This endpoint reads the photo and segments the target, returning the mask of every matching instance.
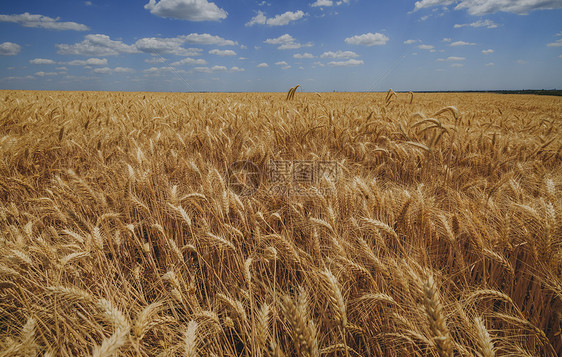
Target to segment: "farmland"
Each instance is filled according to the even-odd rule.
[[[557,356],[562,350],[562,98],[552,96],[437,93],[296,93],[290,101],[285,93],[155,93],[0,91],[0,356],[115,356],[320,356],[506,356]],[[314,174],[310,182],[295,182],[295,176],[286,176],[292,189],[276,195],[270,191],[272,163],[287,165],[330,163],[337,166],[336,176]],[[249,193],[232,184],[232,164],[250,163],[256,178]]]

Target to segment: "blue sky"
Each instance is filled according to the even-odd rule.
[[[129,1],[24,0],[3,2],[0,6],[0,89],[104,90],[147,91],[284,91],[299,83],[305,91],[430,90],[535,89],[562,88],[562,0],[424,0],[420,1],[328,0],[275,1],[249,0],[159,0]]]

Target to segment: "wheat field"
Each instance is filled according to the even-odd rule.
[[[562,354],[562,98],[489,94],[351,93],[236,93],[232,94],[0,91],[0,356],[550,356]],[[331,195],[273,195],[267,189],[266,172],[272,160],[330,161],[338,164],[338,178],[318,177],[317,187],[330,189]],[[253,163],[261,173],[258,190],[247,196],[230,186],[229,165],[239,161]]]

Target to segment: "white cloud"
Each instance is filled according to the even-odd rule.
[[[528,63],[528,61],[520,59],[515,62],[522,65],[523,65]]]
[[[561,47],[562,45],[562,39],[558,39],[557,41],[550,43],[547,44],[548,47]]]
[[[153,58],[145,59],[146,64],[147,63],[162,63],[166,61],[163,57],[151,57]]]
[[[104,56],[117,55],[121,53],[139,53],[138,49],[134,46],[125,44],[121,41],[117,41],[111,40],[109,36],[101,34],[90,34],[85,36],[85,39],[81,42],[70,45],[68,44],[57,44],[55,45],[58,49],[57,53],[61,54],[70,55],[97,56]]]
[[[187,65],[206,65],[207,63],[207,61],[203,59],[195,59],[187,57],[179,61],[171,63],[172,66]]]
[[[453,42],[449,45],[454,47],[457,46],[469,46],[476,45],[476,43],[471,43],[463,41],[457,41]]]
[[[494,50],[492,49],[488,49],[486,50],[482,50],[481,52],[486,55],[489,54],[495,53],[494,52]]]
[[[210,50],[209,53],[210,54],[221,56],[235,56],[237,55],[235,51],[231,50],[224,50],[212,49],[214,50]]]
[[[439,6],[445,6],[449,5],[453,3],[453,0],[424,0],[420,1],[416,1],[415,4],[414,11],[420,10],[420,9],[428,7]]]
[[[101,65],[106,66],[108,63],[107,59],[103,58],[104,59],[96,58],[90,58],[86,60],[75,60],[68,62],[59,62],[59,64],[69,65],[74,66],[74,65],[79,66],[97,66],[95,65],[103,66]]]
[[[252,26],[258,24],[262,25],[266,24],[270,26],[281,26],[289,24],[291,22],[296,21],[306,16],[307,14],[300,10],[294,12],[288,11],[282,14],[276,16],[272,18],[267,18],[262,11],[258,11],[257,15],[253,17],[250,21],[245,24],[245,26]]]
[[[562,31],[558,33],[554,36],[562,36]]]
[[[162,17],[172,18],[193,21],[218,21],[227,18],[227,12],[219,7],[214,3],[206,0],[161,0],[157,2],[156,0],[150,0],[144,7],[154,15]]]
[[[439,61],[441,62],[444,61],[463,61],[467,58],[463,57],[450,56],[446,58],[440,58],[436,60]]]
[[[193,33],[188,35],[178,37],[182,39],[187,43],[191,44],[204,45],[229,46],[233,46],[239,44],[235,41],[227,40],[219,36],[215,36],[205,33],[203,34]]]
[[[90,1],[86,1],[83,3],[87,6],[92,6],[92,2]]]
[[[408,39],[410,40],[405,40],[403,43],[408,45],[413,44],[418,42],[418,40]]]
[[[95,68],[93,71],[93,72],[101,74],[108,74],[112,72],[112,69],[108,67],[101,67],[99,68]]]
[[[515,13],[522,15],[527,14],[533,10],[542,10],[562,8],[562,2],[558,0],[462,0],[455,8],[456,10],[465,9],[472,15],[483,15],[496,13],[498,11]]]
[[[343,51],[339,50],[335,52],[330,51],[326,52],[325,52],[319,57],[323,58],[356,58],[360,56],[356,53],[352,51]]]
[[[383,34],[379,33],[366,33],[361,35],[356,35],[345,39],[346,44],[361,45],[367,46],[380,45],[384,45],[390,39]]]
[[[494,62],[490,62],[486,64],[484,65],[486,66],[494,66],[495,65]]]
[[[328,65],[333,66],[354,66],[364,64],[364,61],[362,60],[350,59],[346,61],[333,61],[328,63]]]
[[[294,54],[293,57],[297,59],[311,59],[315,58],[315,56],[309,53],[305,53],[307,52],[300,54]]]
[[[252,26],[256,24],[262,24],[260,25],[266,24],[267,20],[267,18],[264,13],[265,12],[259,11],[258,12],[250,21],[245,24],[245,26]]]
[[[216,65],[212,67],[195,67],[194,70],[198,72],[207,73],[213,73],[218,72],[227,71],[227,67],[223,66]]]
[[[63,66],[59,67],[56,67],[57,70],[63,71],[67,71],[68,69],[67,67]]]
[[[450,42],[453,40],[450,38],[444,38],[443,37],[442,42]]]
[[[424,50],[428,50],[430,51],[434,50],[434,46],[432,45],[420,44],[422,45],[418,45],[417,48]]]
[[[19,45],[15,43],[9,42],[5,42],[0,44],[0,56],[11,56],[16,55],[21,51],[22,47]]]
[[[475,28],[484,27],[491,29],[499,27],[500,26],[496,23],[488,19],[484,20],[479,20],[475,22],[467,24],[455,24],[453,28],[471,27]]]
[[[134,69],[126,67],[116,67],[112,70],[115,72],[120,73],[134,73],[135,71]]]
[[[234,66],[230,68],[230,71],[233,72],[244,72],[245,70],[244,68],[240,68],[236,66]]]
[[[289,69],[292,67],[285,61],[279,61],[274,64],[277,65],[281,67],[282,69],[287,70],[285,69]]]
[[[451,67],[455,67],[459,68],[464,66],[464,64],[460,63],[455,63],[451,64]]]
[[[466,9],[470,15],[483,15],[492,14],[500,11],[503,12],[509,12],[522,15],[527,14],[531,11],[536,10],[542,10],[562,8],[562,2],[559,0],[460,0],[454,9],[457,10]],[[450,5],[455,1],[451,0],[422,0],[415,3],[414,11],[424,8],[438,6],[446,6]]]
[[[334,4],[332,0],[317,0],[309,6],[314,7],[323,7],[321,6],[328,7],[333,6]]]
[[[193,34],[179,36],[172,38],[142,38],[136,41],[134,45],[129,45],[122,42],[113,40],[108,35],[96,34],[86,35],[84,41],[73,44],[56,44],[59,54],[65,54],[89,56],[104,56],[117,55],[123,53],[141,53],[141,52],[153,54],[172,54],[182,56],[198,56],[202,50],[195,48],[185,48],[181,46],[185,43],[204,45],[230,46],[237,45],[237,42],[208,34],[204,34],[192,33]]]
[[[53,64],[57,63],[53,60],[50,59],[36,58],[34,59],[29,61],[29,63],[34,64]]]
[[[25,27],[38,28],[42,28],[56,30],[63,30],[86,31],[90,29],[85,25],[74,22],[59,22],[59,18],[53,18],[41,15],[37,15],[26,13],[15,15],[0,15],[0,22],[7,22],[16,23],[21,25]]]
[[[265,39],[264,43],[276,45],[281,45],[277,48],[281,50],[292,49],[298,49],[304,47],[311,47],[312,43],[301,44],[297,42],[296,41],[292,36],[288,34],[284,34],[284,35],[271,39]]]
[[[50,76],[55,76],[59,74],[56,72],[47,72],[39,71],[41,72],[36,72],[34,75],[41,77]]]
[[[146,53],[162,55],[163,54],[172,54],[180,56],[196,56],[200,55],[201,49],[189,48],[187,49],[182,47],[185,40],[176,36],[175,38],[142,38],[135,42],[136,49],[142,52]]]
[[[173,67],[169,66],[164,66],[166,67],[152,67],[148,69],[143,70],[144,73],[155,75],[161,75],[165,73],[169,73],[172,72],[176,74],[186,74],[187,72],[188,71],[181,70],[177,70]]]
[[[258,68],[266,68],[270,66],[266,63],[261,63],[256,66]]]

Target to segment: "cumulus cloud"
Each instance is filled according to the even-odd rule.
[[[335,2],[331,0],[317,0],[313,3],[309,5],[312,7],[330,7],[336,5],[338,6],[343,4],[345,3],[349,3],[349,0],[345,0],[335,1]]]
[[[494,52],[494,50],[492,49],[488,49],[486,50],[482,50],[481,52],[486,55],[489,54],[495,53]]]
[[[486,64],[484,65],[486,66],[494,66],[495,65],[494,62],[490,62]]]
[[[244,72],[245,70],[244,68],[240,68],[236,66],[234,66],[230,68],[230,71],[233,72]]]
[[[143,38],[136,41],[135,45],[136,49],[142,52],[161,55],[162,54],[170,54],[188,56],[195,56],[199,55],[201,50],[197,49],[186,49],[182,47],[184,40],[177,38]]]
[[[172,66],[187,65],[206,65],[207,63],[207,61],[203,59],[195,59],[188,57],[179,61],[171,63]]]
[[[81,42],[70,45],[71,44],[56,44],[57,53],[67,55],[99,56],[104,56],[117,55],[121,53],[137,53],[140,51],[134,46],[125,44],[121,41],[117,41],[111,40],[109,36],[101,34],[90,34],[85,36],[85,39]]]
[[[499,27],[499,25],[493,21],[492,21],[488,19],[484,20],[478,20],[478,21],[467,24],[456,24],[455,23],[454,28],[470,27],[476,28],[485,27],[489,29],[491,29]]]
[[[413,44],[418,42],[418,40],[408,39],[407,41],[406,39],[403,43],[408,45]]]
[[[306,16],[304,12],[300,10],[296,11],[297,12],[288,11],[282,14],[276,16],[272,18],[267,18],[264,13],[265,12],[260,11],[248,22],[244,26],[252,26],[257,24],[262,25],[266,24],[270,26],[281,26],[289,24],[291,22],[296,21]]]
[[[250,21],[245,24],[245,26],[252,26],[258,24],[262,25],[267,23],[267,18],[264,13],[265,12],[259,11],[258,12]]]
[[[75,60],[67,62],[59,62],[59,64],[69,65],[74,66],[106,66],[108,63],[107,59],[103,58],[104,59],[96,58],[90,58],[86,60]]]
[[[119,73],[134,73],[135,71],[134,69],[126,67],[115,67],[113,70],[114,72]]]
[[[29,63],[34,64],[53,64],[57,63],[53,60],[50,59],[36,58],[34,59],[29,61]]]
[[[450,56],[446,58],[440,58],[436,60],[441,62],[445,61],[463,61],[467,58],[463,57],[460,57]]]
[[[314,7],[329,7],[334,5],[334,2],[331,0],[317,0],[309,6]]]
[[[456,47],[457,46],[467,46],[476,45],[476,43],[471,43],[463,41],[455,41],[450,44],[450,46]]]
[[[343,51],[339,50],[335,52],[331,51],[324,52],[320,57],[323,58],[356,58],[360,56],[356,53],[352,51]]]
[[[345,42],[348,44],[368,46],[379,45],[384,45],[390,39],[383,34],[379,33],[366,33],[361,35],[356,35],[345,39]]]
[[[550,43],[547,44],[548,47],[561,47],[562,45],[562,39],[558,39],[557,41]]]
[[[34,75],[41,77],[50,76],[55,76],[59,74],[56,72],[47,72],[39,71],[40,72],[36,72]]]
[[[154,58],[145,59],[145,62],[148,63],[162,63],[166,61],[163,57],[152,57]]]
[[[194,70],[198,72],[205,73],[211,73],[227,71],[227,67],[223,66],[216,65],[212,67],[195,67]]]
[[[293,49],[298,49],[304,47],[310,47],[313,45],[310,42],[305,44],[298,43],[292,36],[288,34],[284,34],[276,38],[271,39],[267,39],[263,42],[267,44],[279,45],[278,49],[282,50]]]
[[[459,10],[466,9],[470,15],[483,15],[492,14],[498,12],[509,12],[521,15],[525,15],[534,10],[545,10],[562,8],[562,2],[558,0],[460,0],[455,7],[455,10]],[[414,11],[415,11],[425,8],[437,6],[447,6],[452,4],[453,0],[424,0],[415,2]]]
[[[315,56],[309,53],[305,53],[307,52],[300,54],[294,54],[293,57],[297,59],[311,59],[315,58]]]
[[[93,72],[101,74],[108,74],[112,72],[112,69],[108,67],[99,67],[101,68],[97,68],[93,69]]]
[[[439,6],[445,6],[453,4],[453,0],[423,0],[421,1],[416,1],[414,6],[414,11],[420,10],[420,9],[428,7]]]
[[[205,33],[203,34],[194,33],[178,37],[182,39],[187,43],[191,44],[204,45],[229,46],[233,46],[239,44],[235,41],[229,40],[223,38],[219,36],[215,36]]]
[[[177,19],[193,21],[218,21],[227,18],[227,12],[219,7],[214,3],[206,0],[161,0],[157,2],[156,0],[151,0],[143,7],[155,15],[161,17],[173,18]]]
[[[452,39],[450,38],[444,38],[443,37],[442,42],[452,42]]]
[[[136,42],[134,46],[137,50],[145,53],[158,54],[158,55],[165,54],[172,54],[182,56],[195,56],[200,55],[201,49],[188,48],[188,49],[181,47],[185,41],[184,39],[176,37],[177,38],[144,38],[140,39]]]
[[[169,66],[164,66],[166,67],[153,67],[143,70],[144,73],[154,75],[161,75],[161,74],[173,72],[177,74],[183,74],[187,73],[187,71],[181,70],[177,70],[173,67]]]
[[[285,69],[289,69],[292,67],[285,61],[279,61],[274,64],[277,65],[281,67],[282,69],[287,70]]]
[[[179,36],[172,38],[141,38],[131,45],[118,41],[112,40],[108,35],[96,34],[86,35],[84,41],[73,44],[56,44],[58,54],[92,56],[107,56],[128,53],[172,54],[182,56],[198,56],[202,50],[195,48],[186,48],[182,47],[185,43],[202,45],[231,46],[236,45],[237,42],[208,34],[204,34],[192,33],[193,34]]]
[[[432,45],[420,44],[422,45],[418,45],[417,48],[424,50],[432,51],[434,50],[434,46]]]
[[[221,56],[235,56],[237,55],[235,51],[231,50],[224,50],[212,49],[214,50],[210,50],[209,53],[210,54]]]
[[[0,44],[0,56],[11,56],[16,55],[21,51],[22,47],[19,45],[15,43],[9,42],[5,42]]]
[[[346,61],[333,61],[328,63],[328,65],[333,66],[354,66],[364,64],[364,61],[362,60],[350,59]]]
[[[258,68],[266,68],[270,66],[266,63],[261,63],[256,66]]]
[[[53,18],[41,15],[35,14],[30,14],[26,12],[22,14],[12,15],[0,15],[0,22],[7,22],[16,23],[21,25],[25,27],[38,28],[42,28],[56,30],[63,30],[86,31],[90,29],[85,25],[74,22],[59,22],[59,18]]]

